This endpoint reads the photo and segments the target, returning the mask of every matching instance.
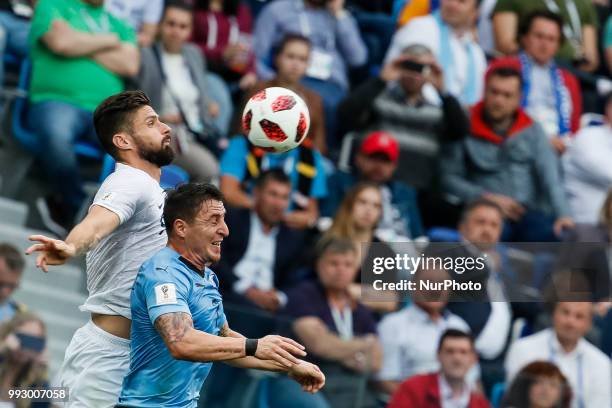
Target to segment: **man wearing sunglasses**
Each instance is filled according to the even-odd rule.
[[[6,243],[0,243],[0,324],[9,320],[17,313],[25,310],[25,306],[17,302],[11,298],[12,294],[18,287],[21,280],[22,274],[24,268],[25,262],[19,251],[11,245]]]

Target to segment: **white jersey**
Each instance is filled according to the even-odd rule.
[[[121,224],[110,234],[98,243],[96,247],[87,253],[86,259],[87,267],[87,287],[89,296],[84,305],[80,306],[80,310],[109,315],[121,315],[131,320],[130,299],[133,282],[141,265],[149,258],[164,247],[168,241],[163,222],[163,210],[165,194],[159,183],[142,170],[118,163],[115,171],[105,180],[95,196],[93,204],[103,207],[117,214]]]

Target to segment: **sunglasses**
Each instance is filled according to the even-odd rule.
[[[0,289],[7,288],[14,290],[18,288],[18,284],[14,283],[2,282],[0,282]]]
[[[400,62],[400,67],[405,70],[419,73],[423,75],[428,75],[431,69],[430,65],[426,64],[423,64],[408,60],[405,60]]]
[[[31,351],[38,353],[42,352],[44,350],[46,341],[44,337],[36,336],[20,333],[15,333],[15,335],[19,341],[21,349]]]

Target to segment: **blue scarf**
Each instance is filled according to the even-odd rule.
[[[439,9],[432,14],[438,24],[440,35],[439,62],[443,70],[445,83],[448,85],[452,82],[453,72],[456,68],[455,66],[453,53],[451,47],[451,31],[449,26],[443,21]],[[464,46],[467,54],[467,71],[466,80],[463,88],[460,92],[459,98],[462,103],[471,105],[478,102],[476,70],[474,45],[471,43]]]
[[[551,63],[549,70],[551,79],[553,83],[553,88],[555,100],[555,107],[557,112],[559,135],[563,137],[571,133],[571,99],[563,78],[561,69],[557,67],[556,63]],[[528,106],[528,98],[531,87],[531,74],[532,64],[530,59],[523,51],[519,55],[521,66],[523,81],[522,107]]]

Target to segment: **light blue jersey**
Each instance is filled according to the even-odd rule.
[[[144,263],[140,269],[133,287],[131,297],[132,322],[131,327],[131,350],[130,369],[124,380],[118,405],[126,407],[196,407],[201,387],[211,368],[212,363],[199,363],[174,359],[154,326],[155,319],[166,313],[182,312],[191,314],[195,329],[214,335],[218,334],[226,320],[221,297],[218,290],[219,284],[216,276],[208,267],[202,272],[171,248],[166,247]]]

